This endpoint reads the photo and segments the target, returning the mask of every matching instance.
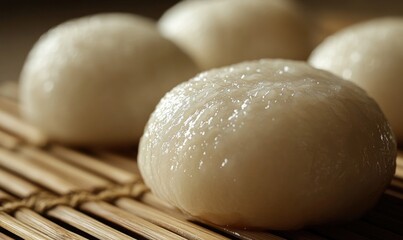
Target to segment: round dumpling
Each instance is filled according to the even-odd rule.
[[[150,20],[133,15],[117,14],[100,14],[69,21],[52,29],[41,37],[29,54],[21,74],[21,89],[22,113],[24,117],[54,140],[69,144],[80,145],[126,145],[136,143],[142,134],[146,121],[161,97],[175,85],[195,75],[198,70],[193,61],[172,43],[160,35],[155,24]]]
[[[315,69],[302,62],[278,60],[262,60],[243,63],[202,73],[189,81],[179,85],[165,95],[153,112],[140,142],[138,162],[144,180],[155,194],[183,211],[208,222],[228,226],[286,230],[297,229],[303,226],[350,220],[358,217],[373,206],[392,178],[395,170],[396,142],[387,121],[376,103],[362,89],[327,72]]]
[[[311,47],[309,32],[308,28],[299,8],[290,0],[195,0],[191,1],[182,1],[167,11],[159,21],[159,28],[164,35],[173,41],[190,55],[202,69],[208,69],[236,63],[247,60],[261,59],[267,57],[275,58],[306,59],[310,53]]]
[[[358,24],[347,28],[333,35],[328,38],[316,48],[310,57],[309,62],[315,67],[329,71],[346,79],[354,82],[368,92],[368,94],[376,100],[385,114],[391,125],[397,137],[398,143],[403,143],[403,76],[403,18],[382,18]]]

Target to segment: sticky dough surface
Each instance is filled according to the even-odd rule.
[[[190,55],[202,69],[208,69],[236,63],[247,60],[253,60],[268,57],[272,58],[303,59],[307,58],[311,49],[309,30],[302,13],[292,0],[194,0],[192,1],[182,1],[167,11],[159,21],[159,28],[165,36],[173,41]]]
[[[327,70],[346,79],[354,82],[368,92],[368,94],[376,100],[388,119],[397,137],[399,143],[403,143],[403,69],[402,65],[403,61],[403,18],[382,18],[358,24],[347,28],[333,35],[328,38],[316,48],[310,57],[309,62],[314,66],[321,69]]]
[[[213,223],[241,227],[264,228],[287,230],[300,228],[307,225],[346,220],[356,218],[373,206],[393,175],[395,167],[396,143],[384,116],[375,102],[362,90],[349,81],[344,81],[329,73],[315,69],[302,62],[275,60],[261,60],[208,71],[176,87],[163,98],[150,118],[140,144],[138,162],[144,180],[156,195],[192,215]]]
[[[135,144],[139,139],[149,116],[162,96],[177,84],[188,79],[198,73],[195,64],[178,48],[159,34],[155,25],[152,21],[138,16],[118,14],[100,14],[69,21],[58,26],[43,35],[30,52],[21,74],[21,90],[22,112],[24,117],[43,131],[52,139],[68,144],[83,145],[122,145]]]

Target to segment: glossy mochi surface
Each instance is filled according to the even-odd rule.
[[[174,6],[165,13],[159,21],[159,27],[162,33],[174,42],[191,56],[202,69],[209,69],[215,67],[219,67],[244,61],[265,58],[282,58],[303,60],[307,58],[311,49],[310,36],[308,26],[299,8],[290,0],[195,0],[193,1],[183,1]]]
[[[277,60],[263,60],[243,63],[205,72],[190,80],[177,86],[162,99],[148,122],[145,132],[140,142],[138,162],[144,180],[156,195],[192,215],[209,222],[229,226],[285,230],[296,229],[309,225],[350,220],[358,217],[373,206],[393,176],[395,168],[396,144],[387,121],[376,103],[362,90],[351,82],[343,80],[327,72],[315,69],[302,62]]]
[[[329,71],[346,79],[352,81],[367,91],[369,95],[375,99],[382,109],[391,125],[399,143],[403,143],[403,76],[403,18],[381,18],[362,23],[352,26],[340,31],[329,37],[315,49],[310,57],[309,62],[315,67]]]
[[[95,15],[66,22],[52,29],[41,37],[30,52],[21,74],[21,90],[22,112],[24,117],[39,128],[54,140],[69,144],[80,145],[126,145],[136,143],[142,134],[146,121],[161,97],[175,85],[197,74],[197,68],[190,58],[172,43],[161,36],[157,30],[155,23],[150,20],[133,15],[116,13]]]

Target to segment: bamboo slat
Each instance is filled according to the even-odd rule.
[[[16,176],[16,175],[10,173],[0,168],[0,188],[4,189],[13,194],[21,198],[24,198],[36,193],[39,191],[39,188],[33,184]],[[9,183],[11,182],[12,184]]]
[[[122,233],[117,230],[90,217],[81,212],[62,205],[48,211],[47,214],[52,217],[60,220],[87,233],[92,236],[102,240],[132,240],[133,238]]]
[[[237,238],[243,240],[285,240],[285,238],[281,237],[281,236],[266,232],[260,232],[250,231],[235,229],[230,229],[225,227],[215,226],[210,226],[213,228],[219,229],[220,231],[225,233],[233,237],[233,238]]]
[[[139,177],[134,174],[125,170],[110,165],[98,159],[71,149],[66,148],[62,146],[53,145],[48,149],[51,153],[63,159],[68,162],[72,163],[85,169],[94,172],[111,180],[115,182],[123,184],[126,183],[131,182],[137,179]]]
[[[58,175],[64,177],[77,184],[80,185],[80,189],[84,189],[90,191],[94,189],[99,188],[105,187],[111,184],[110,182],[102,178],[92,174],[82,169],[67,163],[63,161],[40,149],[28,146],[18,148],[19,152],[23,155],[27,157],[32,161],[38,162],[40,164],[47,167],[50,171],[60,174]]]
[[[363,221],[359,220],[349,224],[348,224],[344,226],[345,228],[362,236],[366,237],[370,239],[380,239],[397,240],[401,240],[402,238],[403,237],[388,230],[375,225],[372,225]]]
[[[87,202],[82,205],[81,208],[86,211],[90,212],[104,218],[109,221],[119,225],[127,229],[145,237],[148,239],[157,240],[163,240],[186,239],[182,237],[169,231],[148,222],[134,215],[130,214],[123,210],[113,206],[104,202]]]
[[[9,151],[4,149],[0,149],[0,166],[9,170],[17,173],[27,178],[36,183],[38,183],[60,194],[66,194],[71,192],[80,190],[80,187],[75,185],[66,179],[57,174],[51,171],[45,166],[41,165],[36,162],[31,161],[31,160],[20,155]]]
[[[327,239],[323,237],[307,231],[302,230],[300,231],[292,231],[282,232],[278,234],[288,239],[297,240],[325,240]]]
[[[131,172],[133,173],[140,174],[140,172],[137,166],[136,159],[134,158],[130,158],[123,156],[117,154],[109,151],[97,150],[92,151],[105,162],[106,162],[110,165],[115,166],[117,166],[122,169],[126,169]]]
[[[2,190],[0,190],[0,205],[1,205],[6,202],[13,201],[15,198],[9,194],[5,192]]]
[[[403,167],[403,151],[399,151],[398,154],[396,161],[398,167]]]
[[[0,233],[0,239],[5,240],[13,240],[13,238],[8,236],[1,232]]]
[[[396,177],[403,180],[403,167],[398,165],[397,165],[396,169],[395,174]]]
[[[0,131],[0,146],[7,149],[14,149],[19,145],[21,141],[17,138],[10,134],[1,130]]]
[[[24,122],[24,121],[8,112],[2,109],[0,111],[0,127],[7,130],[16,135],[25,141],[26,141],[35,146],[42,146],[46,144],[47,140],[44,134],[43,134],[38,130],[30,125]]]
[[[375,208],[374,210],[380,212],[381,212],[396,219],[403,220],[403,204],[398,203],[398,204],[392,203],[395,201],[391,200],[388,200],[386,195],[383,196],[383,197]]]
[[[390,216],[382,212],[376,211],[370,211],[365,218],[365,220],[374,225],[377,226],[381,227],[399,235],[403,236],[403,222],[401,219]]]
[[[392,196],[401,200],[403,200],[403,194],[402,192],[391,189],[387,189],[385,192],[385,194],[391,195]]]
[[[194,240],[209,239],[214,240],[227,239],[227,238],[191,223],[181,219],[173,217],[165,213],[163,213],[153,208],[134,200],[126,198],[122,198],[117,200],[115,204],[119,207],[128,211],[159,226],[160,226],[178,234],[188,239]]]
[[[47,239],[51,240],[52,238],[33,228],[19,221],[14,218],[3,212],[0,212],[0,227],[1,227],[25,239],[30,240]]]
[[[313,232],[318,234],[324,237],[329,239],[340,240],[350,239],[359,240],[369,240],[369,238],[360,235],[345,229],[332,226],[326,226],[324,227],[317,227],[312,229]]]
[[[47,219],[35,212],[26,208],[22,208],[15,213],[15,218],[24,223],[43,233],[44,235],[48,236],[52,239],[60,240],[64,239],[79,240],[87,239],[74,233],[58,225]]]

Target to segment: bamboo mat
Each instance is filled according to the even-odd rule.
[[[134,151],[117,151],[94,149],[73,149],[54,143],[49,143],[39,131],[22,120],[19,115],[17,94],[19,89],[15,82],[5,82],[0,87],[0,239],[159,239],[259,239],[319,239],[403,239],[403,156],[399,155],[395,177],[376,207],[361,219],[344,225],[336,226],[313,227],[298,231],[282,232],[271,231],[259,232],[229,229],[198,222],[183,215],[172,207],[153,196],[142,182],[137,168]]]

